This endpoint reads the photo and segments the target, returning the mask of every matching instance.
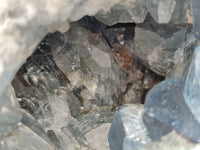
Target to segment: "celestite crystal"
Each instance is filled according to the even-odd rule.
[[[134,147],[134,150],[138,150],[144,146],[147,143],[151,141],[149,137],[148,138],[148,133],[146,128],[142,120],[143,110],[144,112],[143,106],[141,105],[134,105],[128,104],[130,105],[124,105],[119,108],[115,113],[111,126],[108,136],[109,143],[110,147],[111,150],[132,150]]]
[[[194,54],[192,59],[188,74],[185,83],[185,85],[183,93],[184,95],[185,101],[196,119],[200,124],[200,46],[196,47],[198,48],[195,48]]]

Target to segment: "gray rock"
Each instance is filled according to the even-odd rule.
[[[10,84],[4,91],[2,95],[0,97],[0,131],[0,140],[5,136],[13,132],[11,131],[14,130],[17,124],[20,120],[21,118],[21,114],[18,103],[17,102],[14,91],[11,86]]]
[[[177,24],[183,24],[187,23],[189,24],[193,24],[194,20],[193,18],[193,14],[192,10],[193,12],[192,6],[196,4],[193,4],[193,0],[175,0],[176,5],[175,6],[174,10],[171,17],[171,21]]]
[[[57,148],[61,147],[59,148],[62,150],[77,150],[81,149],[82,150],[82,146],[81,148],[76,137],[73,136],[70,131],[65,128],[64,129],[62,128],[60,129],[55,129],[53,130],[55,134],[56,137],[53,137],[57,139],[57,143],[59,141],[58,145],[59,143],[59,146]],[[69,120],[70,122],[72,121],[70,120]]]
[[[21,123],[18,123],[16,130],[10,135],[6,138],[2,140],[1,139],[0,149],[3,150],[11,150],[15,149],[26,150],[28,149],[33,150],[35,149],[40,150],[55,150],[55,147],[51,145],[41,137],[33,132],[31,129]]]
[[[167,23],[169,22],[171,18],[171,14],[174,10],[176,3],[176,1],[174,0],[168,0],[164,1],[160,0],[156,0],[150,1],[146,0],[145,3],[148,10],[154,19],[159,23]]]
[[[95,140],[95,136],[99,133],[94,132],[99,130],[99,127],[102,131],[101,127],[105,125],[106,124],[110,124],[112,119],[112,115],[113,115],[111,111],[111,107],[104,107],[106,106],[98,107],[85,115],[80,116],[77,121],[78,122],[70,122],[67,127],[65,127],[62,129],[66,134],[67,137],[70,130],[70,134],[72,134],[76,139],[81,148],[86,149],[91,149],[95,146],[96,149],[99,149],[103,147],[95,144],[97,143],[91,143],[92,138],[94,140]],[[105,137],[105,133],[107,136],[107,131],[104,131],[102,137],[100,137],[102,141],[99,141],[98,139],[98,143],[100,143],[106,141]],[[92,134],[94,136],[92,137],[87,137]],[[105,144],[107,143],[102,143]]]
[[[89,0],[85,1],[77,0],[72,3],[71,1],[66,1],[56,2],[52,1],[44,2],[39,0],[34,2],[20,1],[20,3],[14,1],[8,0],[2,5],[1,22],[2,26],[1,31],[1,48],[0,79],[1,85],[0,89],[0,93],[2,93],[5,87],[9,84],[12,79],[14,75],[25,60],[33,51],[36,46],[39,42],[48,32],[52,32],[56,30],[66,31],[68,28],[68,21],[74,21],[79,19],[85,15],[94,15],[100,10],[108,11],[111,7],[118,3],[120,5],[129,7],[134,5],[130,5],[131,1],[124,3],[124,1],[117,1],[111,0],[98,2]],[[180,0],[176,2],[177,10],[176,12],[182,12],[186,14],[186,16],[189,15],[188,20],[193,20],[190,16],[190,9],[186,12],[184,5],[185,3],[189,6],[188,1],[181,2]],[[13,9],[10,9],[9,6],[16,3],[19,5],[13,7]],[[141,3],[138,1],[133,1],[135,5]],[[50,7],[57,5],[53,9],[49,9]],[[178,11],[178,8],[185,10],[183,11]],[[154,5],[158,5],[157,0]],[[166,1],[167,4],[172,1]],[[27,6],[25,10],[23,6]],[[19,57],[15,57],[17,53]],[[183,5],[178,5],[179,2]],[[8,52],[7,49],[12,49]],[[91,9],[84,9],[89,7]],[[147,12],[143,10],[144,14]],[[147,9],[151,12],[150,8]],[[47,5],[49,7],[43,7]],[[68,11],[61,11],[66,10]]]
[[[80,112],[80,103],[77,99],[73,94],[72,88],[69,86],[69,82],[62,72],[58,69],[53,60],[53,56],[49,53],[50,50],[63,43],[58,41],[60,39],[54,39],[49,35],[40,45],[40,46],[33,55],[33,56],[29,58],[22,68],[20,70],[13,81],[13,85],[16,90],[16,94],[19,99],[20,104],[22,108],[27,111],[23,111],[23,116],[21,122],[28,127],[31,133],[29,134],[37,134],[38,140],[42,139],[49,143],[48,144],[61,150],[72,150],[77,143],[75,141],[73,142],[62,132],[61,128],[68,125],[68,123],[73,121],[73,118],[71,118],[71,112],[73,116],[74,115],[78,115]],[[44,42],[45,41],[47,42],[51,40],[55,41],[51,43],[54,47],[49,48],[48,44]],[[70,139],[75,139],[72,135]],[[57,37],[56,34],[53,37]],[[30,114],[26,113],[29,112]]]
[[[107,123],[103,124],[87,133],[86,134],[85,136],[87,140],[89,145],[90,145],[92,150],[110,150],[108,141],[107,136],[110,126],[110,123]]]
[[[160,43],[156,48],[155,47],[152,53],[151,53],[147,56],[147,60],[149,61],[150,68],[157,73],[165,76],[168,71],[173,67],[174,63],[173,57],[179,45],[184,41],[185,35],[186,34],[184,30],[182,30],[173,34],[173,36]]]
[[[119,23],[129,23],[131,22],[140,23],[144,22],[144,18],[145,19],[148,12],[147,11],[145,7],[144,0],[139,0],[141,1],[135,0],[131,0],[133,1],[127,1],[126,3],[122,4],[117,4],[112,7],[111,7],[110,11],[107,12],[101,11],[96,14],[95,17],[96,18],[103,23],[110,26]]]
[[[66,1],[55,2],[53,0],[46,2],[39,0],[32,2],[28,2],[24,0],[19,2],[15,1],[8,0],[3,2],[1,6],[2,11],[0,15],[2,29],[1,27],[0,34],[1,38],[0,43],[2,45],[0,51],[1,56],[0,67],[0,80],[1,84],[0,89],[0,95],[3,93],[4,89],[11,81],[17,71],[20,67],[25,61],[28,56],[32,53],[36,46],[41,40],[48,32],[53,32],[57,30],[64,32],[69,28],[68,22],[77,20],[86,15],[92,15],[96,14],[99,10],[103,10],[108,11],[110,7],[117,3],[118,1],[111,0],[107,1],[102,1],[98,3],[98,5],[96,1],[86,0],[88,1],[77,0],[72,2],[68,0]],[[12,7],[12,9],[9,7],[14,4],[18,4]],[[123,1],[119,1],[119,3],[123,3]],[[50,9],[53,7],[55,9]],[[87,9],[89,7],[92,9]]]
[[[160,0],[156,0],[150,1],[146,0],[145,2],[147,10],[148,10],[153,18],[159,23],[169,23],[170,20],[175,23],[180,23],[178,24],[185,23],[193,23],[192,12],[192,1],[190,0],[168,0],[164,1]]]
[[[102,45],[95,47],[97,41],[93,35],[90,39],[92,50],[93,51],[86,51],[85,47],[78,49],[77,53],[73,53],[75,57],[68,56],[69,60],[75,64],[66,65],[67,71],[62,70],[64,74],[68,71],[73,74],[68,75],[71,85],[67,83],[67,79],[62,75],[63,80],[57,80],[56,76],[63,73],[52,70],[56,68],[49,59],[54,59],[51,57],[47,60],[40,57],[40,56],[25,68],[26,72],[23,76],[19,76],[17,80],[23,80],[23,83],[16,86],[17,91],[16,95],[21,98],[20,102],[21,106],[31,113],[44,129],[53,128],[62,148],[67,147],[69,142],[65,142],[66,136],[60,129],[62,126],[67,125],[66,120],[70,114],[77,116],[82,111],[78,108],[75,110],[69,110],[67,102],[70,108],[78,106],[84,105],[87,111],[93,106],[107,104],[112,106],[114,102],[107,98],[117,94],[116,89],[118,82],[119,67],[112,64],[112,59],[109,59],[110,53],[105,49],[101,50]],[[130,12],[132,18],[128,17],[124,21],[131,19],[135,21],[142,22],[145,17],[147,12],[141,1],[129,1],[125,2],[122,0],[117,1],[113,0],[96,1],[90,0],[83,1],[79,0],[73,1],[68,0],[58,2],[53,0],[44,2],[40,0],[30,2],[23,0],[19,2],[16,0],[8,0],[1,3],[0,24],[0,34],[1,38],[0,43],[1,46],[0,51],[0,100],[1,98],[0,106],[2,114],[0,114],[1,119],[0,124],[1,128],[0,132],[0,136],[8,135],[16,126],[21,117],[18,106],[12,96],[11,91],[7,91],[8,86],[19,68],[26,59],[33,51],[41,39],[49,32],[59,30],[63,32],[69,28],[68,23],[79,19],[85,15],[94,15],[101,10],[106,13],[112,7],[120,6],[127,7]],[[51,145],[36,133],[40,129],[28,127],[29,121],[26,126],[22,124],[18,124],[18,129],[11,133],[15,134],[1,142],[2,149],[13,149],[13,146],[22,149],[29,149],[33,148],[38,149],[52,149]],[[79,82],[83,88],[80,94],[84,100],[83,104],[78,97],[75,97],[68,95],[68,89],[72,90],[70,86],[80,88]],[[76,81],[78,75],[79,78],[84,73],[91,73],[87,69],[94,71],[96,73],[87,76],[83,79]],[[81,60],[82,68],[78,66],[79,62],[78,53],[82,56]],[[43,61],[50,66],[46,68],[39,64]],[[170,15],[169,10],[173,10],[172,6],[167,12],[168,17],[163,17],[168,19]],[[191,21],[190,12],[185,11],[185,6],[183,13],[189,14],[189,18]],[[94,96],[93,90],[99,91]],[[26,147],[23,142],[31,144]],[[93,97],[97,97],[99,101],[95,101]],[[98,83],[99,75],[102,82]],[[85,60],[89,55],[91,60]],[[106,55],[106,61],[101,61]],[[76,148],[68,146],[69,150]],[[67,88],[60,87],[67,84]],[[19,135],[17,141],[15,135]],[[141,15],[137,18],[135,14]],[[9,145],[11,141],[15,144]],[[66,110],[59,110],[60,107]],[[95,123],[91,128],[96,127]],[[85,42],[84,37],[81,42]],[[47,51],[44,55],[49,55]],[[17,85],[20,82],[16,81]],[[77,144],[77,141],[72,144]],[[74,68],[70,66],[77,66]],[[130,8],[130,6],[135,8]],[[119,12],[124,12],[120,10]]]
[[[40,137],[38,140],[41,138],[47,142],[47,143],[53,147],[54,147],[54,145],[51,141],[47,135],[44,130],[39,123],[40,122],[36,122],[38,121],[34,119],[31,115],[26,112],[27,111],[22,110],[22,116],[21,123],[27,127]]]
[[[64,34],[65,40],[66,42],[54,51],[53,50],[53,55],[55,62],[59,68],[65,75],[69,79],[71,87],[77,91],[77,95],[81,99],[83,107],[83,111],[87,111],[91,109],[96,106],[105,105],[116,105],[111,96],[117,96],[117,89],[119,89],[119,67],[115,63],[109,47],[108,45],[101,35],[93,33],[80,26],[82,25],[78,23],[72,25],[70,31]]]
[[[50,56],[46,55],[41,55],[39,50],[37,50],[34,55],[34,56],[29,58],[26,63],[20,70],[13,82],[13,85],[16,90],[17,95],[19,99],[19,103],[21,104],[21,107],[30,112],[33,117],[39,122],[44,129],[55,125],[59,127],[66,125],[65,121],[67,117],[71,116],[69,107],[67,103],[67,99],[69,99],[67,88],[67,83],[66,88],[62,88],[61,82],[58,77],[59,71],[60,70],[56,70],[55,65],[53,61]],[[21,84],[17,84],[21,82]]]
[[[166,78],[173,78],[177,77],[186,76],[188,72],[189,67],[191,62],[193,51],[194,51],[193,48],[196,44],[197,40],[194,36],[193,34],[189,34],[187,40],[181,44],[179,48],[176,51],[173,58],[174,65],[173,68],[171,68],[167,74]]]
[[[142,28],[137,28],[137,26],[135,30],[134,47],[132,48],[132,52],[134,56],[134,57],[139,58],[143,61],[142,62],[149,66],[148,59],[148,55],[152,53],[155,47],[157,47],[160,43],[164,41],[164,39],[162,38],[157,34],[148,30],[146,30]]]
[[[142,103],[143,99],[142,101],[143,92],[142,83],[141,81],[135,81],[131,86],[125,94],[124,92],[123,99],[123,104],[138,103]]]
[[[137,28],[136,26],[135,35],[135,43],[132,49],[132,52],[135,57],[141,61],[141,63],[142,63],[148,67],[153,71],[158,74],[162,76],[165,76],[168,71],[173,67],[174,63],[173,57],[175,52],[178,47],[182,42],[184,40],[185,32],[182,30],[175,32],[171,37],[166,39],[166,40],[155,33],[144,29],[145,28]]]

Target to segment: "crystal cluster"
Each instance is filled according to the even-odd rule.
[[[39,0],[33,3],[23,1],[12,7],[18,7],[17,13],[10,8],[1,18],[10,20],[3,22],[1,33],[6,34],[0,42],[5,43],[0,51],[0,79],[1,83],[0,90],[0,149],[29,149],[86,150],[127,150],[182,149],[187,150],[199,148],[200,137],[199,98],[199,61],[200,49],[198,45],[199,32],[198,27],[198,0],[154,0],[150,1],[142,0],[115,1],[111,0],[98,2],[86,0],[84,1],[78,0],[72,3],[68,1],[63,3],[50,1],[43,3]],[[16,74],[12,82],[13,90],[11,86],[7,86],[20,63],[30,54],[32,47],[49,31],[54,31],[59,26],[61,31],[69,30],[62,33],[58,31],[47,34],[37,47],[34,53],[29,57]],[[86,16],[79,20],[78,19],[86,14],[95,16]],[[5,22],[9,22],[8,27],[4,26]],[[55,9],[49,9],[56,4],[60,6],[55,5]],[[7,38],[10,34],[14,38]],[[8,1],[3,6],[7,7]],[[31,34],[26,31],[35,32]]]

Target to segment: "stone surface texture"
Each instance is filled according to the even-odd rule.
[[[0,2],[0,107],[0,149],[27,149],[90,150],[109,149],[108,142],[105,137],[111,124],[108,138],[110,149],[117,150],[142,149],[160,147],[164,145],[166,149],[197,148],[199,147],[178,135],[175,131],[196,142],[200,142],[199,93],[199,81],[198,77],[199,69],[199,46],[195,52],[194,59],[191,56],[199,38],[198,7],[197,0],[187,0],[126,0],[102,0],[98,1],[90,0],[65,0],[58,1],[52,0],[46,1],[6,0]],[[126,105],[117,110],[113,119],[113,110],[117,109],[120,104],[137,102],[146,104],[144,109],[142,105]],[[147,92],[163,78],[180,77],[173,79],[167,80],[157,85],[147,94],[146,101],[144,101]],[[95,17],[86,17],[82,20],[78,20],[87,15]],[[194,32],[190,25],[194,23]],[[15,92],[11,86],[12,81]],[[180,141],[185,144],[183,148]],[[87,25],[92,22],[93,26]],[[187,73],[186,83],[184,82]]]
[[[110,0],[102,1],[98,2],[90,0],[84,1],[80,0],[70,1],[53,1],[53,0],[45,2],[39,0],[32,2],[23,0],[18,3],[18,1],[7,0],[1,2],[1,28],[0,32],[1,38],[0,44],[2,45],[0,51],[1,60],[0,65],[0,80],[1,82],[0,93],[2,93],[4,89],[10,82],[14,76],[16,72],[25,60],[33,51],[36,46],[45,35],[49,32],[59,30],[64,32],[68,29],[68,25],[69,21],[73,21],[77,20],[86,15],[95,15],[99,10],[103,11],[108,12],[111,7],[115,8],[117,6],[115,4],[121,5],[130,8],[130,6],[135,7],[139,4],[143,2],[136,0],[130,0],[125,3],[121,0]],[[168,4],[173,3],[176,7],[184,8],[185,10],[184,3],[188,4],[188,1],[178,2],[182,5],[175,5],[179,3],[174,0],[169,0],[165,2]],[[148,6],[160,6],[159,8],[166,5],[162,2],[157,0],[152,2],[154,4]],[[167,9],[169,14],[173,12],[171,6],[167,5]],[[190,9],[188,11],[184,11],[191,19]],[[154,12],[159,12],[153,7],[148,11],[154,10]],[[10,8],[8,7],[15,3],[17,3],[17,5]],[[169,19],[164,17],[161,19],[165,18],[164,22],[167,23]],[[178,9],[176,12],[179,13]],[[162,23],[162,21],[157,21]]]
[[[90,0],[86,1],[79,0],[71,1],[43,1],[39,0],[35,1],[27,1],[23,0],[19,2],[19,1],[6,0],[0,2],[1,11],[0,12],[0,34],[1,38],[0,42],[1,46],[0,51],[0,80],[1,84],[0,88],[1,110],[2,125],[1,135],[6,135],[8,131],[12,129],[12,125],[16,126],[18,121],[20,121],[20,115],[18,107],[14,105],[15,101],[11,96],[7,91],[7,87],[8,87],[15,74],[20,67],[25,61],[27,57],[31,54],[41,40],[47,33],[59,30],[63,32],[69,28],[68,22],[77,20],[86,15],[94,15],[100,10],[108,11],[110,7],[117,3],[123,3],[123,1],[115,1],[111,0],[107,1],[94,1]],[[33,81],[37,83],[37,79]],[[52,95],[49,99],[53,99]],[[55,111],[58,108],[54,108]]]
[[[9,135],[12,130],[12,129],[16,128],[17,123],[19,122],[22,116],[19,108],[19,104],[17,102],[13,88],[12,88],[10,84],[4,91],[1,97],[0,102],[0,117],[1,115],[0,124],[1,128],[0,129],[0,138],[4,138],[2,137]]]

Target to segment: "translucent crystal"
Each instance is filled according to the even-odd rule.
[[[130,2],[126,1],[123,5],[119,4],[113,6],[110,11],[107,12],[103,11],[99,11],[95,16],[97,19],[107,25],[113,25],[120,22],[121,23],[133,22],[138,23],[142,23],[144,20],[148,12],[147,11],[145,7],[145,4],[143,0],[141,1],[136,1],[134,0]],[[125,3],[129,4],[127,5],[129,6],[124,7]]]
[[[141,105],[134,105],[128,104],[130,105],[126,105],[122,106],[117,112],[116,110],[111,126],[108,136],[109,143],[110,147],[111,150],[132,150],[134,147],[134,150],[138,150],[144,146],[147,143],[151,141],[147,134],[149,134],[148,133],[144,124],[142,120],[143,108],[143,106]]]
[[[55,62],[59,68],[69,80],[71,86],[73,90],[77,89],[77,94],[83,106],[83,111],[87,111],[92,108],[97,106],[114,105],[115,103],[112,97],[118,94],[116,91],[120,88],[119,83],[120,83],[119,78],[119,67],[114,62],[112,54],[108,45],[100,34],[92,33],[86,29],[81,26],[81,23],[76,23],[71,26],[70,31],[64,34],[65,40],[66,41],[65,46],[61,46],[55,51],[53,51],[53,55]]]
[[[162,140],[159,142],[151,142],[145,145],[141,150],[198,150],[200,148],[200,144],[196,144],[196,143],[190,141],[179,134],[177,132],[173,131],[168,134],[162,137]]]
[[[105,123],[87,133],[86,134],[85,136],[88,142],[91,147],[92,150],[110,150],[108,141],[107,136],[111,124],[109,123]]]
[[[28,150],[26,149],[33,150],[35,149],[40,150],[53,150],[56,148],[50,144],[37,134],[36,134],[29,128],[23,124],[21,123],[20,122],[17,126],[17,128],[13,133],[3,140],[1,141],[0,145],[0,149],[3,150],[13,150],[13,149]]]
[[[112,119],[112,116],[111,107],[97,107],[97,108],[93,110],[85,115],[79,117],[77,121],[73,122],[70,122],[68,126],[63,128],[63,132],[66,132],[66,135],[72,134],[73,137],[75,137],[80,147],[87,150],[93,147],[95,147],[98,149],[103,147],[99,147],[98,144],[94,143],[90,143],[93,141],[91,140],[97,140],[100,145],[100,143],[103,144],[107,144],[107,142],[105,143],[102,142],[107,140],[106,139],[105,135],[107,135],[108,131],[108,124],[110,127],[110,123]],[[106,127],[106,130],[102,130],[103,126]],[[98,139],[99,138],[102,140],[98,141]],[[105,145],[105,148],[109,148]],[[98,135],[98,132],[102,132],[100,133]],[[89,136],[92,135],[92,137]]]
[[[198,48],[195,48],[194,54],[192,59],[188,74],[186,80],[183,94],[186,102],[190,109],[193,114],[200,124],[200,46],[196,47]]]
[[[166,1],[158,0],[154,0],[152,1],[146,1],[146,6],[148,10],[157,22],[162,23],[168,23],[170,21],[172,12],[173,12],[176,4],[175,0],[164,0]]]
[[[171,21],[181,24],[186,23],[192,23],[192,9],[191,4],[192,6],[192,0],[154,0],[148,1],[150,0],[145,0],[146,7],[149,12],[154,19],[159,23],[167,23]]]
[[[153,29],[149,30],[144,29],[146,28],[136,27],[135,32],[135,36],[134,40],[135,40],[132,50],[132,52],[134,55],[134,57],[138,58],[143,61],[142,62],[143,64],[156,73],[162,76],[166,76],[166,74],[172,67],[174,63],[173,57],[174,57],[176,51],[177,51],[176,47],[180,45],[184,39],[185,35],[185,31],[183,30],[176,31],[169,34],[164,34],[169,38],[165,39],[162,32],[162,34],[161,35],[159,27],[160,28],[164,27],[165,26],[158,25],[155,27],[159,29],[157,32],[152,32]]]
[[[170,130],[174,129],[178,132],[195,141],[200,142],[200,126],[195,117],[194,117],[184,99],[183,93],[184,85],[185,78],[183,77],[179,78],[169,79],[162,82],[157,85],[152,89],[150,91],[147,95],[145,102],[145,111],[143,119],[148,129],[148,131],[151,137],[152,138],[159,141],[163,135],[167,134]]]

